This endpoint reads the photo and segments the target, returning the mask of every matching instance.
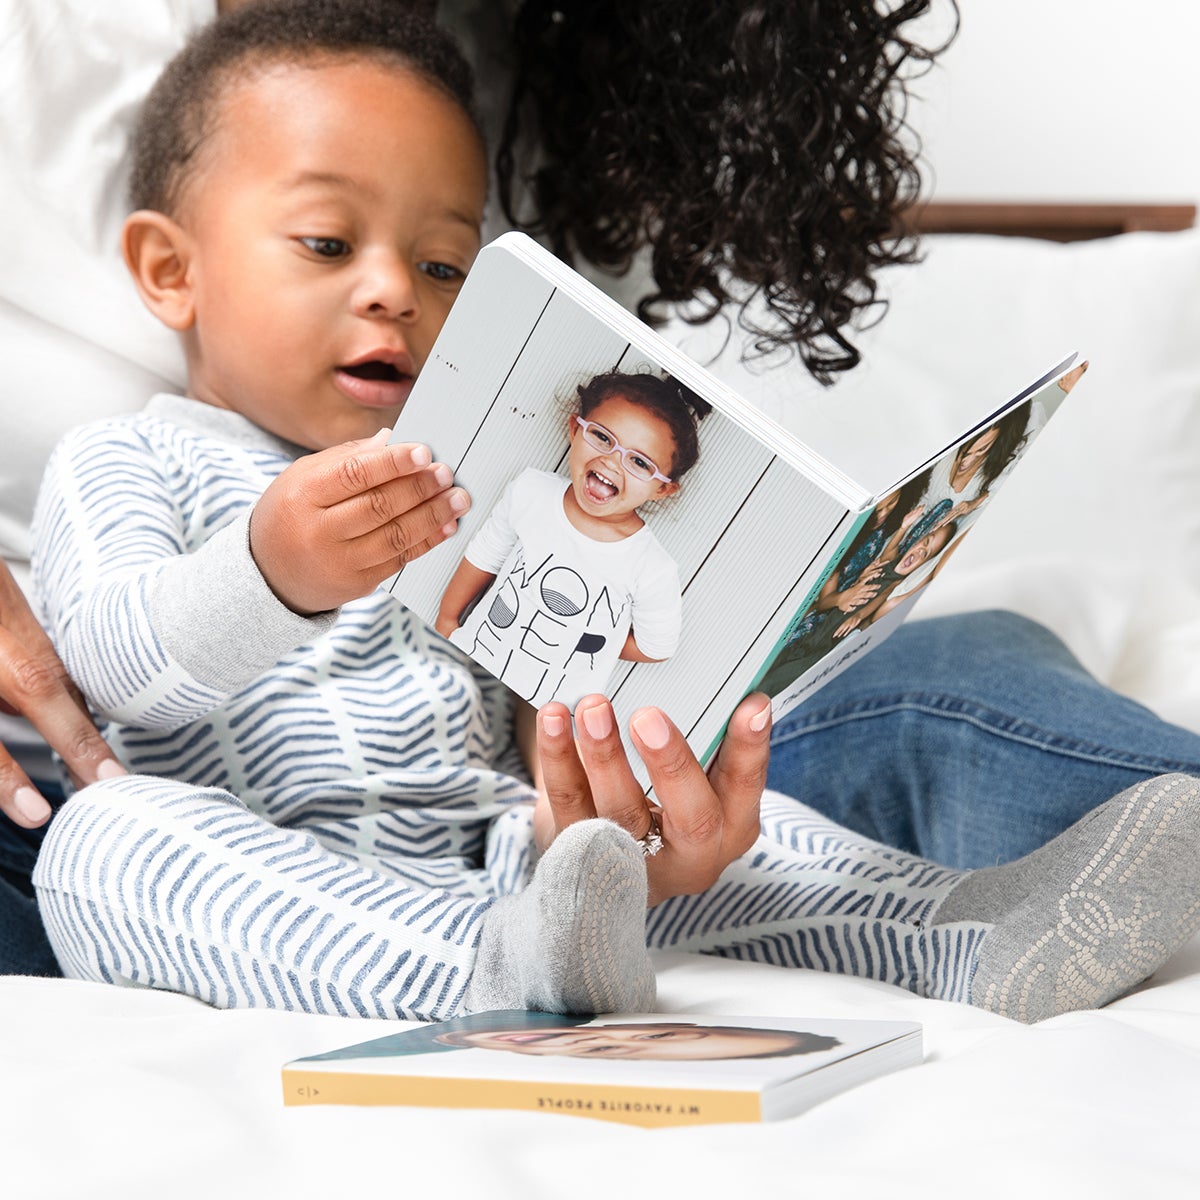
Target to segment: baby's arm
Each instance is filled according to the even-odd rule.
[[[455,571],[442,596],[435,624],[436,631],[442,636],[447,638],[460,626],[462,614],[491,584],[496,577],[494,572],[488,572],[478,567],[464,556]]]
[[[311,455],[283,471],[254,509],[256,518],[271,496],[267,520],[252,531],[259,541],[281,539],[271,550],[299,557],[312,580],[309,593],[292,608],[287,576],[269,575],[253,552],[248,481],[234,481],[217,499],[239,513],[211,535],[186,524],[180,508],[178,478],[184,468],[172,447],[125,423],[88,426],[71,434],[57,450],[46,473],[35,519],[34,582],[48,629],[65,664],[96,712],[146,728],[176,728],[206,714],[289,652],[327,631],[336,613],[302,608],[313,597],[327,611],[346,590],[368,589],[395,569],[366,531],[398,497],[366,499],[362,488],[379,485],[379,475],[397,477],[394,459],[412,461],[410,449],[360,444]],[[343,547],[339,556],[334,534],[348,521],[363,532],[366,545]],[[330,516],[318,503],[340,481],[347,511]],[[288,538],[271,520],[282,513],[298,526]],[[364,574],[355,549],[377,564]],[[296,545],[307,536],[316,543],[305,553]],[[425,514],[433,523],[446,518],[439,512]],[[360,574],[348,579],[348,566]]]

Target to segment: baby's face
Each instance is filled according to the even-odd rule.
[[[221,105],[218,127],[184,192],[177,219],[189,238],[195,321],[185,333],[191,396],[238,411],[277,435],[314,450],[371,434],[395,422],[478,250],[487,174],[480,140],[466,115],[441,92],[401,67],[349,56],[317,64],[271,66],[230,88]]]
[[[616,520],[634,511],[643,503],[669,495],[678,490],[678,485],[656,479],[642,480],[629,473],[618,450],[603,451],[588,443],[581,428],[572,417],[569,433],[571,443],[568,464],[574,497],[585,513],[596,518]],[[674,439],[666,422],[652,412],[617,394],[604,400],[587,414],[586,419],[605,428],[619,445],[635,452],[665,475],[670,472],[674,454]]]

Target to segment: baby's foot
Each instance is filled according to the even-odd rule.
[[[616,824],[599,819],[579,822],[560,834],[538,864],[533,880],[523,892],[498,899],[485,916],[476,962],[464,999],[465,1010],[526,1009],[578,1014],[650,1011],[656,996],[655,978],[645,943],[647,887],[643,854],[631,837]]]
[[[1008,865],[971,872],[954,888],[932,916],[935,924],[972,920],[995,925],[983,938],[970,988],[970,1003],[1024,1022],[1035,1022],[1059,1013],[1105,1005],[1160,968],[1200,926],[1200,780],[1185,775],[1163,775],[1119,794],[1031,855]]]

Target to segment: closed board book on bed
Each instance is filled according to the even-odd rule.
[[[921,1026],[913,1022],[713,1016],[674,1018],[659,1014],[582,1017],[523,1011],[490,1011],[425,1025],[288,1063],[282,1071],[285,1105],[435,1106],[457,1108],[502,1108],[581,1116],[648,1127],[767,1121],[792,1116],[856,1084],[922,1061]]]
[[[944,564],[1083,370],[1068,356],[1014,396],[988,394],[985,374],[971,425],[935,452],[916,455],[903,476],[875,492],[844,474],[525,236],[509,233],[482,250],[395,428],[392,440],[427,443],[473,497],[456,536],[408,566],[388,584],[401,601],[531,704],[574,703],[593,691],[610,696],[622,725],[639,706],[653,703],[670,713],[703,763],[709,760],[738,701],[756,688],[771,695],[777,718],[891,633]]]

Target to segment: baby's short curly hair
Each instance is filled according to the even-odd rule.
[[[145,102],[134,137],[129,199],[133,207],[171,213],[177,210],[201,150],[215,129],[220,99],[229,85],[267,66],[283,63],[305,63],[344,56],[363,56],[403,66],[442,91],[463,110],[478,131],[480,125],[475,108],[472,70],[452,37],[433,22],[432,5],[403,0],[263,0],[225,15],[200,29],[164,69]]]

